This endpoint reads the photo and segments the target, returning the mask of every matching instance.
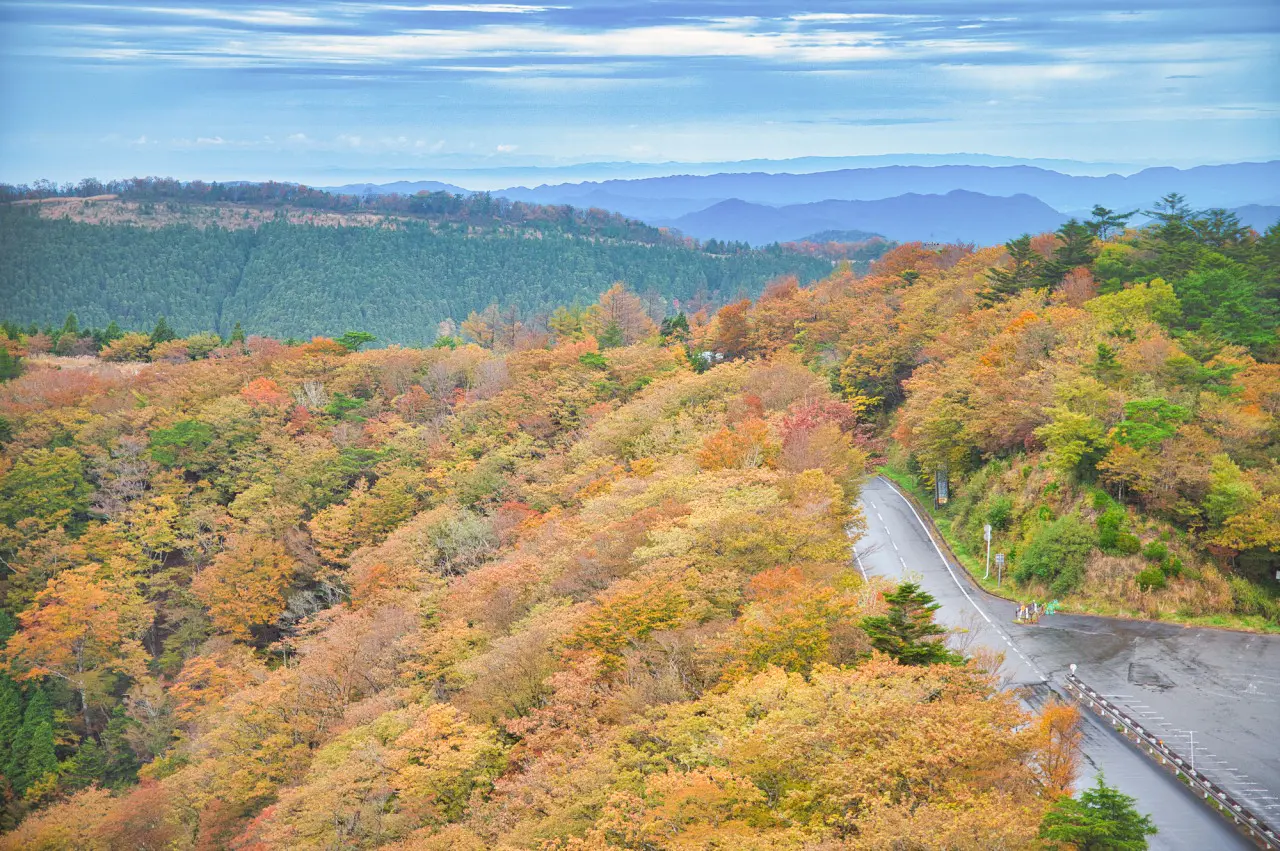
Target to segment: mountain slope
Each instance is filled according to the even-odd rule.
[[[1280,221],[1280,205],[1270,205],[1252,204],[1236,208],[1231,211],[1238,216],[1242,224],[1253,228],[1260,233]]]
[[[553,227],[481,227],[415,220],[375,219],[368,225],[323,226],[280,220],[235,230],[178,223],[154,228],[45,219],[32,214],[30,207],[0,211],[0,313],[14,321],[58,324],[72,311],[86,324],[101,327],[114,320],[127,328],[148,328],[163,314],[183,333],[207,328],[227,335],[238,321],[256,333],[301,337],[363,328],[384,342],[419,343],[435,339],[437,324],[448,317],[458,320],[493,303],[517,307],[526,317],[577,301],[587,303],[617,280],[659,299],[722,301],[742,294],[757,295],[769,279],[790,273],[810,282],[830,272],[830,261],[787,252],[712,254],[666,236],[656,244],[609,237],[603,233],[565,233]]]
[[[818,203],[772,207],[735,200],[722,202],[704,210],[674,219],[669,223],[692,237],[743,240],[757,245],[798,239],[823,230],[869,230],[896,241],[1000,243],[1028,231],[1034,233],[1057,229],[1067,218],[1032,196],[995,197],[956,189],[944,195],[921,195],[912,193],[876,201],[827,200]]]

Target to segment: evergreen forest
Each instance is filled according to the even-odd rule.
[[[767,281],[790,273],[809,283],[830,273],[834,261],[800,252],[717,244],[705,247],[649,229],[642,233],[607,227],[569,227],[558,221],[520,221],[426,209],[431,218],[377,218],[369,224],[316,225],[272,217],[252,227],[196,226],[177,208],[175,223],[156,226],[43,218],[35,205],[0,208],[0,304],[5,317],[22,323],[57,324],[71,311],[85,324],[103,328],[113,320],[126,330],[148,329],[162,314],[181,332],[212,331],[229,335],[237,322],[262,334],[288,339],[364,328],[385,343],[431,344],[441,323],[496,304],[532,322],[561,305],[590,304],[600,292],[619,280],[647,298],[658,320],[677,303],[701,307],[758,295]]]

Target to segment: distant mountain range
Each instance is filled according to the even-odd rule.
[[[823,231],[857,230],[874,232],[895,241],[970,242],[993,245],[1023,233],[1055,230],[1068,218],[1035,197],[1021,194],[1010,197],[998,197],[962,190],[954,190],[944,195],[925,195],[910,193],[892,198],[870,201],[827,200],[815,203],[774,207],[737,200],[723,201],[704,210],[682,216],[666,223],[691,236],[703,239],[741,240],[757,245],[778,241],[792,241]]]
[[[495,196],[533,203],[595,207],[657,225],[673,227],[690,236],[748,241],[755,245],[798,239],[820,230],[868,230],[896,240],[1000,242],[1024,232],[1055,228],[1072,215],[1083,216],[1096,203],[1121,211],[1146,209],[1168,192],[1182,193],[1195,208],[1218,207],[1239,210],[1243,222],[1261,230],[1280,218],[1275,187],[1280,186],[1280,161],[1194,167],[1189,169],[1149,168],[1134,173],[1093,176],[1065,173],[1031,165],[891,165],[805,173],[744,172],[676,175],[509,188],[492,191]],[[400,182],[388,184],[349,184],[334,190],[367,194],[468,190],[437,181]]]
[[[1134,163],[1087,161],[1053,158],[1031,158],[968,153],[920,154],[907,153],[845,156],[810,156],[793,158],[690,162],[648,162],[608,161],[573,163],[546,162],[515,165],[477,162],[474,157],[441,157],[430,170],[429,181],[490,190],[518,185],[532,186],[590,181],[660,177],[676,174],[699,175],[754,172],[800,174],[855,168],[956,165],[1002,166],[1026,165],[1077,175],[1131,174],[1149,166]],[[318,188],[338,188],[338,184],[357,185],[368,177],[367,171],[351,168],[329,168],[305,180]],[[416,181],[424,179],[423,169],[402,167],[380,170],[385,180]]]
[[[1252,204],[1236,208],[1232,210],[1243,224],[1253,228],[1261,233],[1275,223],[1280,220],[1280,205],[1262,205]]]
[[[471,194],[471,191],[455,185],[436,181],[397,181],[385,184],[359,183],[330,187],[320,187],[326,191],[349,195],[388,195],[392,194],[413,195],[422,192],[434,192],[443,191],[455,194]]]
[[[624,199],[673,202],[669,217],[685,215],[688,205],[702,199],[709,205],[729,198],[775,206],[834,200],[879,200],[909,193],[942,194],[958,189],[996,196],[1031,195],[1062,212],[1086,211],[1098,203],[1117,209],[1145,208],[1170,191],[1184,194],[1194,206],[1236,207],[1248,204],[1264,204],[1273,199],[1280,182],[1280,161],[1196,167],[1191,169],[1151,168],[1130,175],[1076,176],[1030,166],[887,166],[800,174],[730,173],[703,176],[688,175],[505,189],[493,193],[516,200],[544,203],[589,204],[611,210]]]
[[[873,239],[884,239],[882,234],[858,230],[825,230],[804,236],[800,241],[819,243],[833,242],[840,243],[856,243],[863,242]]]

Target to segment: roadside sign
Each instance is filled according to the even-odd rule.
[[[992,539],[992,527],[989,523],[984,526],[984,541],[989,543]]]
[[[949,499],[949,483],[947,477],[947,470],[944,468],[939,468],[935,476],[936,488],[936,504],[941,505],[946,504]]]

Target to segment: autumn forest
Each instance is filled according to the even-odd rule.
[[[965,645],[934,621],[934,602],[914,584],[861,575],[849,549],[866,525],[857,501],[866,477],[881,473],[923,496],[946,474],[952,497],[935,519],[962,562],[971,563],[988,523],[1011,568],[1003,595],[1060,602],[1066,611],[1280,632],[1280,228],[1260,234],[1174,194],[1154,204],[1146,225],[1110,210],[993,248],[913,243],[893,247],[866,269],[818,256],[823,276],[777,275],[758,296],[678,310],[625,278],[532,323],[500,294],[421,334],[434,344],[402,348],[353,320],[345,334],[278,340],[252,323],[176,330],[168,317],[69,316],[59,324],[4,322],[0,350],[0,849],[163,849],[828,849],[1077,847],[1060,830],[1079,792],[1076,709],[1050,700],[1035,708],[1001,685],[1000,656]],[[22,218],[5,225],[65,241],[87,225]],[[656,238],[650,262],[723,267]],[[741,268],[775,274],[778,254],[742,251]],[[282,221],[264,226],[288,248],[303,232]],[[376,253],[397,237],[347,234]]]

